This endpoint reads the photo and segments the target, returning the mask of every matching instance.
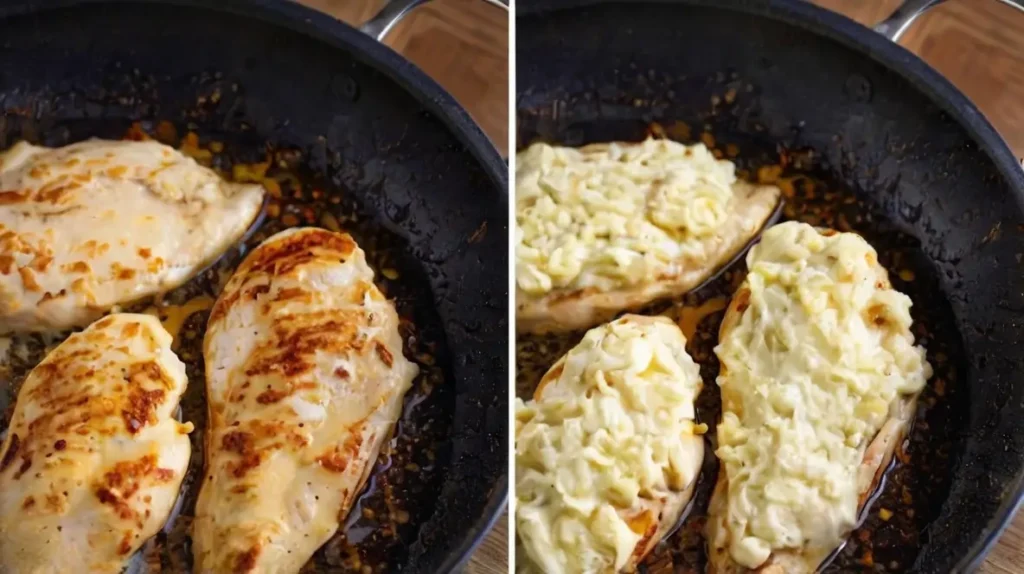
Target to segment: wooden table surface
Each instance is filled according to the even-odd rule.
[[[993,0],[951,0],[921,18],[900,42],[939,70],[976,103],[1018,155],[1024,157],[1024,16]],[[507,22],[502,12],[477,0],[435,0],[411,13],[385,42],[417,64],[455,96],[483,128],[504,156],[507,152],[508,123]],[[980,571],[984,574],[1024,573],[1024,512],[1002,538]],[[496,574],[508,571],[508,532],[506,514],[471,559],[466,571],[472,574]],[[865,24],[874,24],[890,13],[901,0],[812,0],[818,4],[837,11]],[[383,0],[300,0],[350,23],[361,23],[377,10]]]

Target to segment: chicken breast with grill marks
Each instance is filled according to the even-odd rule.
[[[186,384],[185,367],[170,349],[171,338],[156,318],[144,315],[118,314],[107,316],[59,345],[29,374],[20,390],[12,419],[0,452],[0,572],[21,574],[120,573],[131,555],[164,525],[175,504],[191,453],[188,435],[192,424],[181,424],[173,417]]]
[[[260,186],[229,183],[173,148],[155,142],[89,140],[53,150],[21,142],[0,156],[0,332],[59,330],[88,324],[113,306],[172,289],[184,283],[241,237],[261,210],[263,192]]]
[[[318,229],[291,229],[269,238],[245,259],[212,309],[204,344],[209,414],[206,438],[206,468],[194,523],[193,545],[196,573],[296,573],[336,531],[366,482],[380,449],[401,412],[402,400],[419,369],[404,357],[396,310],[373,284],[374,275],[362,251],[349,235]]]

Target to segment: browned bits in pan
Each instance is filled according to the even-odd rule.
[[[176,126],[170,122],[166,121],[161,121],[157,123],[155,134],[155,138],[162,143],[173,145],[178,141],[178,135]]]

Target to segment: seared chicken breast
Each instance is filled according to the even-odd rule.
[[[171,338],[156,318],[147,315],[115,314],[104,318],[59,344],[28,376],[20,389],[12,419],[0,451],[0,572],[16,574],[120,573],[131,555],[164,525],[174,506],[190,458],[189,425],[174,420],[180,398],[186,387],[185,367],[170,349]]]
[[[893,290],[873,248],[857,234],[818,230],[804,223],[788,222],[768,229],[746,257],[750,273],[731,302],[720,329],[720,341],[715,350],[722,366],[717,381],[721,389],[723,414],[717,430],[720,470],[710,506],[707,531],[711,572],[813,573],[849,535],[913,419],[916,401],[932,372],[923,348],[914,344],[909,297]]]
[[[206,469],[194,523],[193,546],[196,573],[296,573],[336,531],[366,481],[379,452],[399,416],[403,398],[419,369],[404,357],[397,313],[373,283],[374,275],[363,252],[349,235],[310,228],[284,231],[266,240],[247,257],[229,282],[212,310],[204,343],[209,421],[206,437]]]
[[[172,148],[155,142],[89,140],[53,150],[21,142],[0,156],[0,332],[61,330],[90,323],[113,306],[172,289],[184,283],[239,239],[261,210],[263,192],[261,186],[226,183],[214,172]]]
[[[517,155],[516,184],[516,325],[519,332],[551,332],[581,329],[606,321],[624,310],[632,310],[659,299],[681,295],[699,285],[744,248],[770,218],[780,200],[781,190],[772,186],[757,186],[736,180],[733,163],[716,159],[703,144],[688,146],[668,140],[649,139],[641,143],[595,144],[576,149],[537,143]]]
[[[695,423],[694,402],[702,387],[698,367],[685,350],[686,340],[679,327],[667,318],[626,315],[608,324],[594,328],[544,375],[531,401],[516,400],[516,499],[517,563],[521,572],[552,574],[612,573],[632,570],[678,522],[692,495],[702,463],[704,425]]]

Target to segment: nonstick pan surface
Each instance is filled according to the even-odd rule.
[[[202,438],[206,409],[201,346],[209,305],[248,249],[278,230],[298,225],[316,225],[349,232],[367,252],[380,286],[399,308],[408,357],[419,364],[422,374],[409,394],[394,438],[377,463],[366,491],[339,532],[315,557],[309,567],[318,572],[446,572],[455,569],[500,513],[506,494],[507,434],[507,168],[490,143],[452,98],[405,60],[361,33],[326,16],[285,1],[71,1],[7,2],[0,6],[0,150],[20,139],[55,146],[91,137],[151,137],[182,147],[231,177],[261,177],[273,189],[263,219],[252,235],[199,277],[157,301],[143,301],[128,310],[149,310],[173,321],[185,321],[174,346],[187,365],[189,387],[182,405],[182,417],[195,423],[192,460],[178,514],[133,563],[132,571],[190,572],[188,529],[203,461]],[[24,337],[15,339],[0,374],[0,430],[8,422],[20,380],[60,338]]]
[[[912,296],[916,338],[925,345],[936,373],[922,397],[915,425],[863,523],[824,571],[959,572],[975,568],[1019,505],[1024,467],[1024,351],[1019,343],[1024,333],[1024,173],[1003,142],[967,99],[914,55],[856,23],[803,2],[779,0],[601,2],[589,0],[521,0],[517,5],[517,111],[519,148],[538,140],[573,145],[612,140],[639,140],[652,133],[688,142],[701,140],[736,162],[745,178],[779,184],[787,197],[783,217],[861,233],[876,247],[896,288]],[[693,294],[651,307],[645,312],[668,314],[693,331],[690,349],[709,384],[718,370],[712,351],[726,299],[744,278],[742,263]],[[706,560],[701,530],[718,463],[709,456],[693,506],[678,530],[644,564],[648,572],[701,572]],[[528,397],[544,369],[582,336],[578,334],[562,337],[520,337],[517,346],[517,393]],[[721,412],[716,385],[707,384],[698,404],[699,417],[713,427]]]

